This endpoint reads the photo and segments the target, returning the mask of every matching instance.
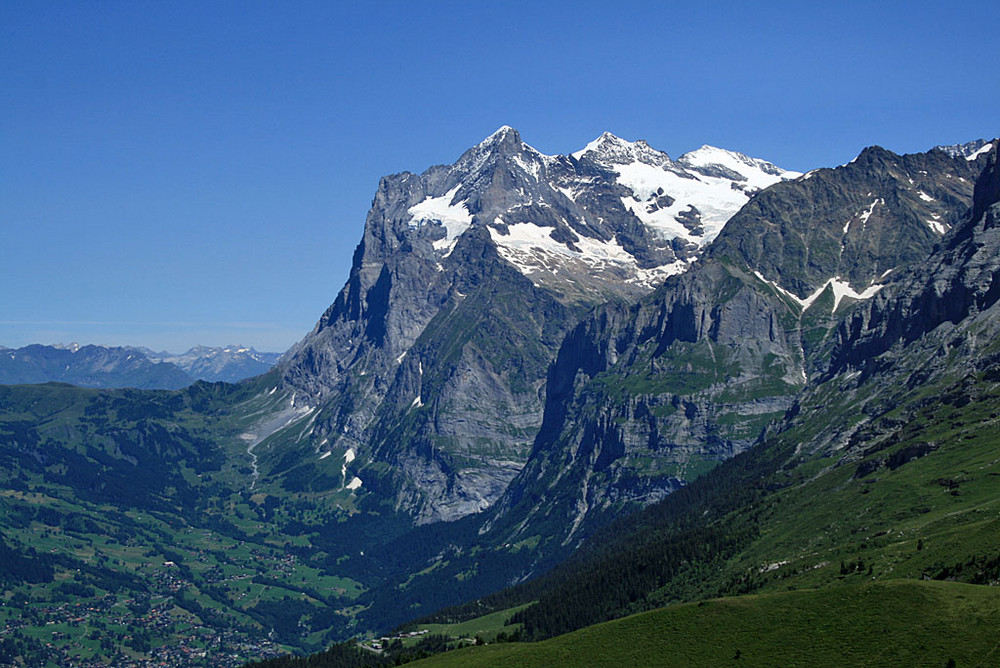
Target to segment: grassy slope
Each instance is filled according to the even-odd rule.
[[[511,615],[526,606],[518,606],[511,609],[493,613],[467,621],[450,624],[424,624],[412,625],[412,630],[425,630],[430,634],[444,635],[456,640],[460,639],[480,637],[489,642],[493,640],[501,632],[512,633],[518,630],[518,625],[511,625],[507,623]]]
[[[1000,589],[953,583],[898,580],[831,587],[826,589],[739,597],[671,607],[616,620],[538,643],[489,645],[448,652],[410,665],[432,667],[503,667],[648,666],[738,665],[747,666],[944,666],[952,658],[958,666],[988,666],[1000,663]]]
[[[794,474],[805,479],[765,500],[759,539],[730,567],[747,574],[786,561],[768,572],[764,587],[820,586],[842,578],[841,563],[863,561],[876,578],[942,576],[941,570],[976,559],[995,559],[1000,552],[1000,388],[980,380],[964,393],[945,391],[928,399],[921,408],[891,411],[883,417],[896,425],[884,442],[896,441],[882,450],[877,442],[862,459],[847,461],[824,457],[802,464]],[[890,468],[890,458],[925,446],[935,448],[924,456]],[[808,435],[791,433],[785,437],[804,437]]]

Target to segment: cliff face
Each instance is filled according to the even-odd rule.
[[[675,490],[689,480],[753,444],[766,423],[782,416],[805,382],[797,307],[751,273],[720,262],[707,261],[686,274],[669,280],[665,286],[633,308],[607,306],[575,328],[564,343],[549,376],[545,418],[527,465],[489,516],[488,529],[511,532],[510,540],[539,533],[569,546],[596,526],[621,512],[623,504],[653,502]]]
[[[514,133],[506,133],[481,151],[466,155],[452,168],[433,168],[423,175],[401,174],[381,180],[347,284],[313,330],[288,356],[280,368],[282,389],[294,397],[293,401],[317,408],[319,413],[309,438],[317,454],[333,453],[338,464],[348,459],[338,484],[371,492],[392,507],[424,521],[450,519],[482,509],[499,494],[523,463],[540,416],[545,369],[566,327],[574,321],[573,311],[551,292],[538,287],[500,257],[485,225],[473,225],[473,220],[534,195],[510,181],[525,177],[509,165],[527,150]],[[276,463],[274,475],[283,475],[287,469]]]
[[[944,234],[968,215],[974,184],[983,166],[983,155],[972,161],[960,155],[950,156],[942,150],[899,156],[876,146],[864,150],[852,163],[833,169],[817,169],[794,181],[774,187],[754,199],[732,219],[708,251],[711,256],[750,266],[800,299],[805,299],[832,280],[837,280],[859,293],[888,279],[891,273],[925,258]]]

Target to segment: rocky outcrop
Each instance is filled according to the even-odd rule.
[[[858,293],[892,279],[891,274],[926,257],[945,233],[967,217],[975,181],[983,166],[984,155],[970,161],[963,156],[951,156],[940,150],[900,156],[879,147],[866,148],[852,163],[833,169],[818,169],[795,180],[777,185],[761,194],[734,216],[707,252],[712,256],[755,268],[763,276],[803,300],[837,278]]]

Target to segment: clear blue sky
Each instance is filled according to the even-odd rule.
[[[607,129],[630,140],[642,138],[675,157],[704,143],[737,150],[798,170],[845,163],[871,143],[903,153],[1000,134],[1000,81],[995,34],[1000,18],[999,2],[513,2],[188,2],[4,0],[0,5],[0,345],[69,342],[142,345],[179,352],[194,344],[246,343],[263,350],[283,350],[307,332],[343,286],[380,175],[448,163],[504,123],[520,129],[523,139],[545,153],[574,152]]]

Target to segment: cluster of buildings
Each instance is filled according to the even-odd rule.
[[[112,594],[91,601],[38,604],[26,603],[0,627],[0,643],[7,651],[0,651],[0,665],[14,665],[21,662],[27,665],[51,664],[84,668],[113,666],[127,668],[206,666],[214,668],[237,668],[249,660],[275,657],[287,653],[281,646],[265,638],[253,638],[239,630],[204,626],[194,616],[180,613],[168,593],[177,591],[188,584],[169,568],[159,572],[151,579],[160,593],[147,602],[121,598]]]

